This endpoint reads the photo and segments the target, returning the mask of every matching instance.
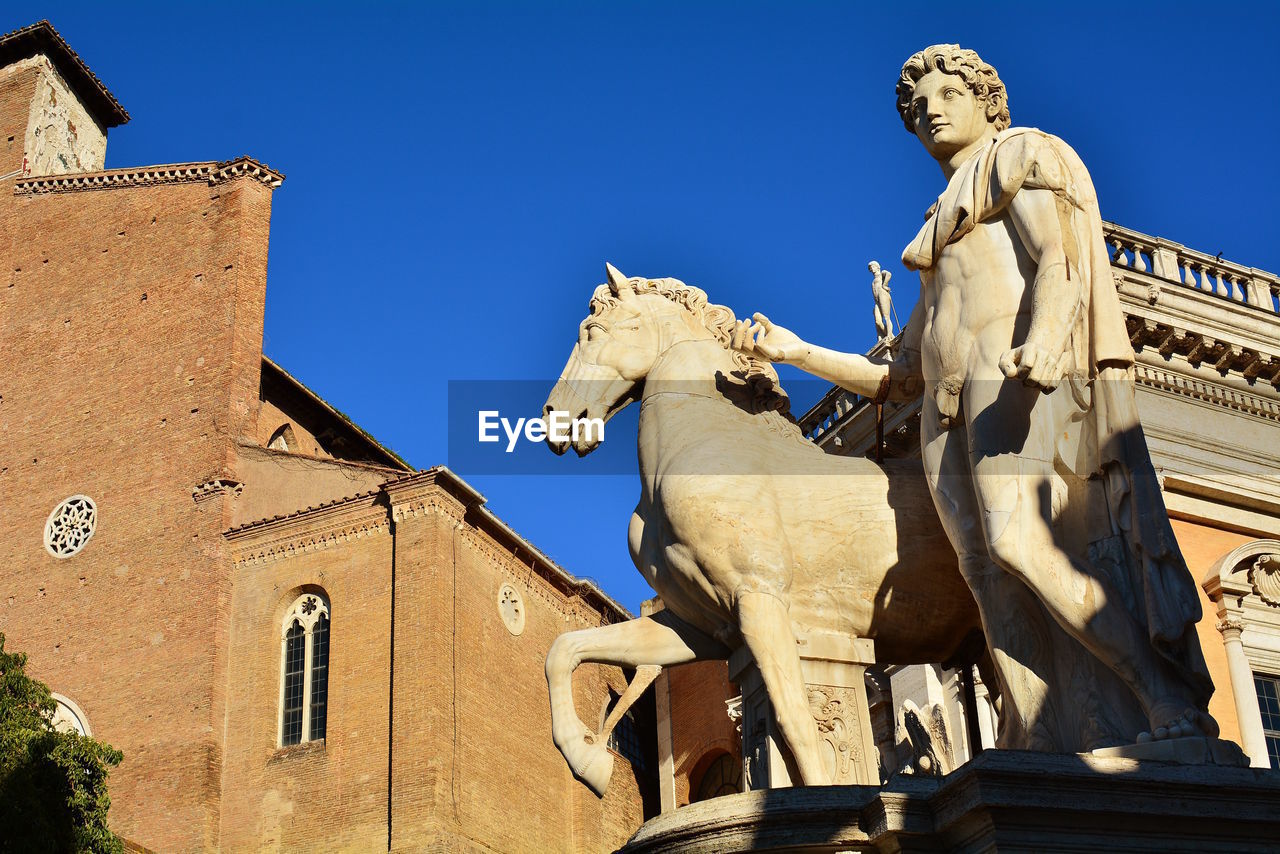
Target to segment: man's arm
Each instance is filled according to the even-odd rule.
[[[1075,235],[1063,231],[1071,228],[1072,209],[1058,209],[1069,204],[1049,190],[1023,187],[1013,198],[1009,206],[1009,213],[1019,237],[1037,268],[1032,288],[1032,317],[1026,340],[1001,356],[998,364],[1006,376],[1047,391],[1056,387],[1070,367],[1069,337],[1081,310],[1082,274],[1076,263],[1076,253],[1067,251],[1075,246]]]
[[[848,391],[881,402],[887,399],[900,400],[914,399],[924,391],[920,371],[919,302],[902,334],[900,354],[891,362],[885,359],[835,351],[805,342],[789,330],[774,324],[762,314],[756,312],[753,323],[741,322],[733,343],[737,349],[777,362],[790,364],[835,384]]]

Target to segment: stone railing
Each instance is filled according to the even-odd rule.
[[[1110,223],[1104,223],[1104,232],[1111,254],[1111,262],[1114,267],[1148,274],[1240,303],[1250,305],[1274,314],[1278,312],[1277,303],[1280,298],[1280,277],[1264,271],[1217,258],[1162,238],[1153,237]]]
[[[1113,270],[1121,273],[1132,272],[1165,280],[1180,286],[1207,293],[1242,306],[1251,306],[1272,316],[1273,321],[1280,321],[1280,277],[1268,272],[1221,259],[1162,238],[1154,237],[1104,221],[1104,235],[1109,249]],[[834,386],[799,421],[799,425],[808,439],[817,441],[844,421],[849,412],[861,405],[861,398]],[[1251,352],[1250,368],[1244,368],[1246,379],[1257,372],[1260,366],[1275,372],[1270,382],[1280,384],[1280,372],[1273,359],[1259,359]],[[1238,365],[1236,348],[1224,346],[1214,358],[1226,360],[1225,369]],[[883,345],[878,343],[872,352],[883,356]]]
[[[812,441],[816,440],[841,421],[845,415],[855,407],[861,397],[834,386],[798,422],[803,434]]]

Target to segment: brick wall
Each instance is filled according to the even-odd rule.
[[[82,707],[95,736],[123,750],[126,759],[110,777],[111,827],[135,845],[159,851],[321,848],[331,850],[605,850],[620,845],[641,824],[643,807],[635,775],[621,757],[603,801],[575,781],[552,744],[543,660],[556,635],[618,617],[614,608],[539,557],[486,512],[459,481],[446,489],[424,476],[368,493],[396,473],[389,455],[301,390],[264,394],[262,344],[271,183],[194,164],[203,172],[117,172],[93,181],[0,182],[0,437],[0,561],[0,624],[10,649],[28,652],[30,672]],[[281,623],[285,610],[302,591],[325,593],[332,612],[328,730],[324,742],[278,747]],[[18,168],[38,70],[31,64],[0,71],[1,173]],[[61,561],[43,549],[43,527],[55,504],[80,492],[97,502],[97,532],[82,552]],[[286,418],[314,454],[325,429],[369,460],[358,463],[265,451],[259,444]],[[586,665],[574,684],[580,712],[593,727],[609,693],[626,685],[619,669]],[[520,636],[509,634],[496,608],[501,583],[517,586],[528,609]]]
[[[236,564],[231,627],[222,810],[222,848],[230,851],[308,844],[328,850],[386,850],[392,540],[385,507],[371,497],[352,503],[338,525],[372,526],[361,537],[287,558],[271,558]],[[330,642],[327,739],[284,748],[278,746],[281,633],[285,611],[302,592],[324,593],[330,604]],[[318,524],[305,518],[274,525],[274,536],[310,539],[321,529],[332,530],[332,518]]]
[[[575,781],[552,743],[544,662],[552,641],[564,631],[601,624],[601,609],[577,593],[574,580],[544,566],[527,546],[515,548],[463,486],[435,472],[395,480],[380,492],[233,529],[227,536],[234,574],[221,828],[223,848],[370,850],[391,844],[392,850],[611,851],[627,839],[644,819],[638,779],[626,760],[617,756],[613,783],[603,800]],[[278,748],[281,616],[301,591],[325,592],[332,612],[328,731],[325,742]],[[618,668],[587,665],[575,681],[576,702],[583,718],[594,728],[611,689],[620,693],[626,681]],[[518,636],[508,631],[497,606],[503,584],[517,588],[524,604],[525,624]]]
[[[669,669],[672,740],[672,751],[677,807],[689,804],[708,759],[721,753],[730,753],[741,765],[741,738],[727,713],[726,701],[738,694],[736,686],[729,682],[727,662],[707,660]]]
[[[194,503],[193,488],[234,461],[234,440],[251,424],[257,397],[270,190],[251,178],[210,186],[205,182],[14,196],[11,181],[0,185],[0,252],[8,268],[0,296],[0,363],[6,366],[0,391],[0,434],[6,438],[0,476],[6,506],[0,516],[0,620],[13,648],[29,652],[31,672],[84,708],[96,735],[125,751],[125,761],[112,776],[112,827],[147,846],[168,851],[215,844],[220,742],[229,585],[220,537],[230,511],[221,501]],[[44,522],[56,503],[77,492],[89,495],[98,505],[97,533],[80,554],[55,560],[41,546]]]
[[[23,167],[26,136],[40,71],[38,63],[33,59],[6,66],[0,70],[0,175],[6,175]]]

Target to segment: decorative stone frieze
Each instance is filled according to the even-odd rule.
[[[446,495],[437,493],[429,495],[400,504],[393,505],[393,519],[397,522],[426,515],[432,513],[443,516],[454,522],[461,522],[465,515],[465,506],[451,497]]]
[[[340,543],[376,536],[389,535],[391,528],[389,514],[378,492],[370,492],[318,507],[308,508],[293,514],[234,528],[224,535],[229,543],[233,561],[237,567],[264,565],[278,560],[327,548]]]
[[[239,497],[243,491],[243,483],[228,477],[214,477],[195,486],[192,491],[193,500],[198,504],[202,503],[212,498],[228,495],[234,499]]]
[[[252,178],[273,189],[279,186],[285,178],[283,174],[247,156],[243,156],[229,161],[186,163],[25,178],[16,182],[14,192],[19,195],[32,195],[102,189],[111,189],[165,184],[206,183],[212,186],[242,177]]]

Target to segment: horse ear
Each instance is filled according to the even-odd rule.
[[[620,291],[623,286],[627,284],[627,277],[609,262],[606,262],[606,267],[609,287],[614,296],[620,297]]]

